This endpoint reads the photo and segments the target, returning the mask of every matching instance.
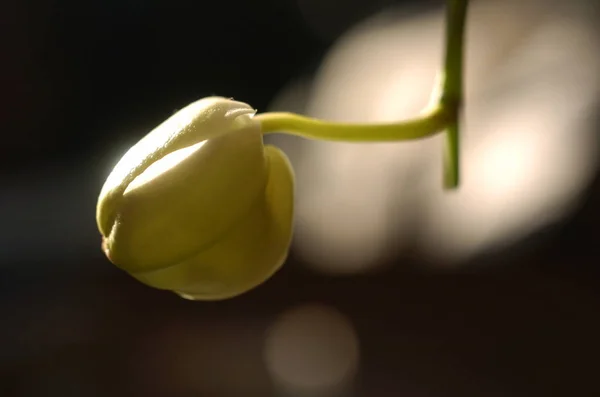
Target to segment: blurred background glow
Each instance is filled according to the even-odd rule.
[[[284,395],[305,396],[317,396],[346,395],[348,389],[351,385],[358,366],[359,356],[359,347],[358,338],[349,320],[334,308],[319,304],[305,305],[289,309],[280,315],[271,326],[266,339],[264,354],[266,365],[274,379],[281,387]]]
[[[473,2],[467,33],[466,110],[463,123],[462,160],[463,177],[460,189],[449,194],[441,189],[441,137],[407,144],[353,144],[314,142],[297,142],[304,152],[301,159],[294,162],[298,178],[296,247],[299,254],[314,268],[327,273],[350,273],[369,269],[394,253],[412,246],[438,266],[457,265],[474,256],[514,242],[565,216],[577,206],[578,200],[596,173],[599,141],[593,118],[600,90],[599,34],[595,25],[572,17],[582,11],[576,4],[551,7],[544,1],[488,1]],[[326,57],[313,79],[308,97],[303,99],[305,113],[329,120],[378,122],[415,116],[427,103],[441,59],[443,12],[437,10],[417,16],[385,12],[363,22],[342,36]]]

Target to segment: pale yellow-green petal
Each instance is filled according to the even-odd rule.
[[[116,222],[108,239],[110,257],[112,262],[130,271],[142,271],[162,268],[187,259],[216,242],[236,223],[247,214],[264,191],[267,171],[259,127],[249,123],[246,128],[206,141],[191,155],[171,169],[162,173],[151,181],[125,193],[122,197]],[[160,160],[146,171],[152,171],[153,166],[160,165]]]
[[[102,188],[98,201],[96,217],[100,232],[105,236],[109,235],[116,219],[121,203],[121,199],[129,184],[154,163],[170,153],[236,130],[239,126],[235,124],[241,115],[252,115],[255,111],[247,104],[219,97],[207,97],[192,103],[177,112],[150,132],[130,149],[120,160],[109,175]]]
[[[279,269],[286,259],[292,235],[294,182],[293,171],[284,153],[274,147],[266,147],[265,151],[268,161],[268,182],[264,190],[264,194],[246,217],[214,245],[190,258],[167,268],[146,272],[137,272],[131,273],[140,281],[157,288],[172,290],[189,299],[208,300],[223,299],[244,293],[263,282]]]

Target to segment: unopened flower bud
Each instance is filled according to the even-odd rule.
[[[161,289],[171,290],[186,298],[204,300],[224,299],[246,292],[269,278],[283,263],[287,255],[292,233],[294,183],[292,169],[285,155],[278,148],[263,145],[260,121],[253,120],[254,110],[246,104],[220,97],[212,97],[199,100],[182,109],[148,134],[129,150],[118,163],[102,187],[97,206],[97,223],[103,238],[103,249],[110,261],[145,284]]]

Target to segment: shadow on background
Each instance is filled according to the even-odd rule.
[[[600,55],[594,21],[600,13],[596,2],[524,1],[526,12],[499,1],[485,1],[471,23],[474,47],[487,51],[469,61],[469,94],[475,107],[466,115],[465,198],[449,199],[439,195],[439,146],[355,146],[275,139],[290,155],[298,173],[298,239],[286,266],[262,287],[230,301],[207,303],[185,301],[171,294],[147,288],[112,266],[103,256],[94,220],[96,197],[108,172],[126,148],[179,108],[205,95],[231,96],[260,109],[283,108],[334,119],[382,120],[406,117],[424,104],[435,67],[441,2],[274,0],[223,2],[159,1],[55,2],[41,1],[3,4],[0,31],[3,36],[0,171],[0,396],[373,396],[439,397],[462,396],[600,396],[596,372],[600,346],[597,226],[600,222],[600,180],[597,166],[599,81],[596,63]],[[399,59],[384,38],[395,29],[406,29],[400,45],[423,39],[408,59]],[[521,152],[519,144],[503,146],[494,137],[510,136],[534,149]],[[491,184],[507,172],[524,185]],[[553,53],[581,54],[588,57],[554,58]],[[509,147],[500,157],[492,157],[497,147]],[[552,125],[529,122],[553,117]],[[550,212],[554,215],[546,223],[537,221]],[[486,32],[501,32],[486,42]],[[510,227],[489,227],[511,220]],[[475,251],[472,241],[487,243]]]

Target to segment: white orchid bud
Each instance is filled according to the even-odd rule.
[[[143,138],[126,153],[109,176],[100,194],[97,207],[97,223],[103,238],[103,250],[113,263],[144,283],[157,288],[171,290],[189,299],[211,300],[228,298],[246,292],[269,278],[284,263],[291,239],[293,212],[293,173],[286,156],[277,148],[263,145],[261,123],[253,118],[254,110],[246,104],[219,97],[200,99],[179,111]]]

